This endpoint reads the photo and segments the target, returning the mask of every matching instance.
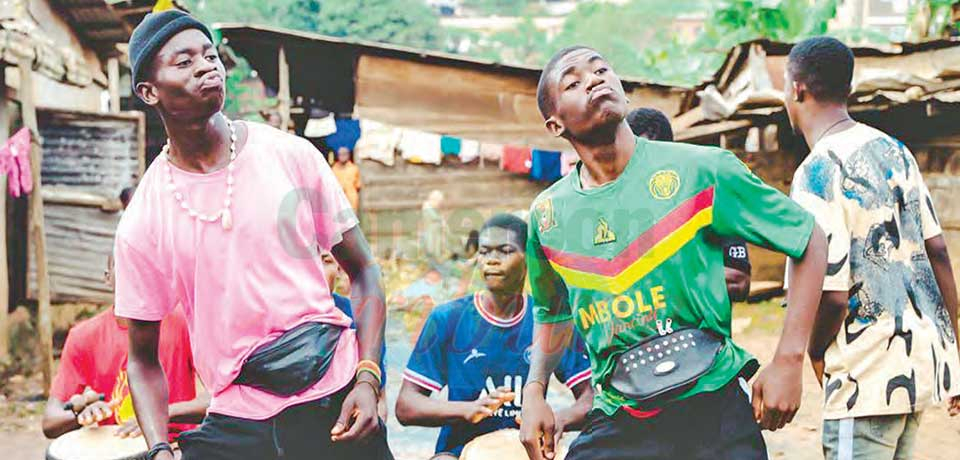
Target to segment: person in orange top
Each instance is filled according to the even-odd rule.
[[[346,147],[340,147],[337,152],[337,159],[332,166],[332,170],[343,190],[351,206],[354,210],[358,210],[359,200],[359,192],[362,187],[359,167],[354,163],[352,151]]]

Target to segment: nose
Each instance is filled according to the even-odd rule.
[[[215,62],[212,62],[205,57],[202,57],[199,64],[196,66],[195,75],[196,78],[200,78],[208,73],[217,69],[217,66]]]
[[[604,79],[600,76],[593,72],[592,71],[589,75],[586,87],[588,92],[592,92],[595,87],[603,83],[604,83]]]

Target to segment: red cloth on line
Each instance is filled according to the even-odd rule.
[[[529,174],[532,163],[532,149],[529,147],[522,147],[507,145],[504,149],[501,161],[501,169],[511,172],[521,174]]]
[[[122,401],[130,398],[126,369],[127,365],[128,336],[127,329],[119,324],[111,308],[77,324],[69,332],[62,352],[59,369],[51,385],[50,396],[65,402],[74,394],[82,393],[87,385],[96,392],[104,394],[108,402],[115,400]],[[162,321],[160,333],[159,357],[167,379],[170,403],[192,401],[196,396],[195,374],[186,319],[179,307]],[[196,425],[170,423],[171,440],[182,431],[193,429]],[[103,425],[112,425],[118,422],[116,415],[99,423]]]
[[[30,132],[28,128],[24,127],[11,137],[7,141],[0,149],[0,174],[8,174],[8,189],[10,194],[15,197],[31,193],[33,187],[30,163]]]

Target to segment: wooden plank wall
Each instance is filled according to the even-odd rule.
[[[102,279],[108,255],[112,252],[113,238],[120,215],[114,206],[91,206],[91,200],[70,199],[71,194],[87,198],[100,197],[103,202],[115,202],[120,191],[133,183],[141,173],[143,166],[142,113],[103,114],[42,110],[38,114],[44,153],[42,167],[45,203],[44,212],[51,295],[54,302],[87,302],[104,303],[112,301],[112,295]],[[31,254],[28,281],[28,297],[36,297],[36,277]],[[59,192],[67,198],[50,199],[55,192]]]
[[[482,169],[476,164],[415,165],[400,161],[392,168],[373,161],[363,161],[360,165],[364,187],[361,193],[361,225],[377,256],[400,253],[405,257],[416,258],[418,253],[417,236],[421,226],[421,207],[431,190],[440,190],[445,196],[442,213],[446,220],[450,238],[447,243],[451,250],[460,251],[470,230],[478,230],[485,220],[497,212],[526,211],[538,193],[546,188],[549,184],[532,181],[521,175],[500,171],[496,164],[488,164]]]

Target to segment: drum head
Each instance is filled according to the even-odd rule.
[[[46,460],[145,460],[147,451],[146,444],[143,437],[129,438],[120,438],[113,435],[116,426],[97,427],[85,428],[67,433],[53,441],[46,451]]]
[[[467,443],[461,453],[460,460],[487,460],[491,459],[502,460],[527,460],[528,456],[519,438],[519,429],[503,429],[480,436]],[[577,437],[577,433],[568,433],[563,435],[554,458],[558,460],[563,460],[573,439]]]

